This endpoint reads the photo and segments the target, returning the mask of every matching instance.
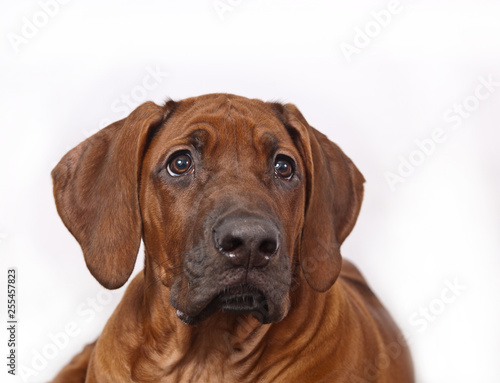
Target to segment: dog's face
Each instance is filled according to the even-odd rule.
[[[305,178],[303,161],[299,151],[286,128],[273,111],[261,102],[218,97],[214,98],[190,100],[179,106],[153,139],[142,165],[140,201],[144,230],[144,239],[147,253],[153,255],[155,278],[171,288],[170,299],[180,318],[189,323],[195,323],[219,309],[231,312],[251,312],[263,322],[278,321],[288,312],[292,261],[302,224],[305,201]]]
[[[263,323],[280,321],[289,311],[291,280],[304,281],[317,291],[325,291],[332,285],[340,271],[341,261],[339,247],[354,225],[361,203],[363,177],[338,147],[310,126],[294,106],[263,102],[230,95],[220,94],[189,99],[159,107],[151,103],[142,105],[127,118],[104,129],[68,153],[53,171],[55,197],[59,213],[68,228],[81,244],[89,270],[105,286],[112,289],[123,285],[131,273],[142,236],[146,250],[146,279],[170,288],[170,301],[180,319],[189,324],[196,324],[217,311],[251,313]]]

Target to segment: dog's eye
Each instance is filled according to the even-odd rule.
[[[178,176],[188,174],[193,170],[192,157],[187,153],[183,152],[179,153],[173,155],[169,161],[167,167],[168,172],[172,176]]]
[[[287,180],[292,178],[294,171],[293,163],[293,160],[289,157],[280,155],[276,158],[274,166],[276,176]]]

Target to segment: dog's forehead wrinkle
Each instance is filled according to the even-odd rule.
[[[236,120],[232,117],[231,112],[232,104],[228,97],[227,99],[228,103],[227,119],[232,128],[232,132],[233,144],[235,149],[234,151],[236,162],[236,164],[239,164],[239,151],[237,147],[238,141],[238,136],[236,130],[237,125]]]
[[[178,123],[187,126],[184,131],[189,131],[193,125],[199,124],[209,127],[208,134],[194,136],[189,139],[196,142],[195,148],[199,149],[210,140],[210,146],[215,150],[210,152],[217,157],[216,153],[223,153],[224,160],[238,167],[243,159],[259,157],[259,154],[268,154],[276,150],[278,143],[288,140],[281,124],[274,114],[261,101],[257,102],[245,99],[245,102],[231,95],[213,95],[208,102],[199,103],[195,102],[182,112],[183,116],[179,116]],[[193,115],[198,115],[194,120]]]

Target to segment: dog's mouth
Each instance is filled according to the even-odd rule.
[[[247,284],[228,287],[223,290],[197,315],[191,316],[177,309],[177,315],[184,323],[192,325],[199,323],[219,310],[229,313],[242,314],[251,314],[262,323],[269,323],[269,307],[264,293],[255,287]]]
[[[246,313],[257,312],[261,313],[269,311],[266,299],[263,293],[255,287],[248,285],[241,286],[237,286],[228,288],[215,299],[219,302],[221,310],[225,312],[240,313]]]

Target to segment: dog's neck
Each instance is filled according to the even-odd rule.
[[[174,381],[209,381],[208,376],[223,376],[229,374],[228,382],[238,376],[258,376],[257,364],[261,371],[267,365],[287,364],[286,355],[273,351],[281,348],[286,344],[293,343],[293,349],[303,349],[315,337],[315,330],[322,322],[322,311],[317,309],[318,305],[337,307],[333,310],[329,309],[328,313],[338,313],[328,320],[334,326],[341,327],[340,310],[344,301],[343,295],[335,285],[329,292],[321,294],[312,291],[305,281],[300,278],[298,285],[291,295],[291,308],[287,316],[279,323],[262,324],[250,315],[241,315],[218,312],[197,325],[193,326],[183,323],[176,315],[176,311],[169,303],[169,290],[160,283],[138,291],[145,291],[140,310],[143,326],[143,337],[138,344],[140,359],[131,373],[139,380],[162,381],[167,375]],[[143,286],[149,285],[143,280]],[[223,371],[215,370],[223,367]],[[311,313],[308,317],[304,312]]]

